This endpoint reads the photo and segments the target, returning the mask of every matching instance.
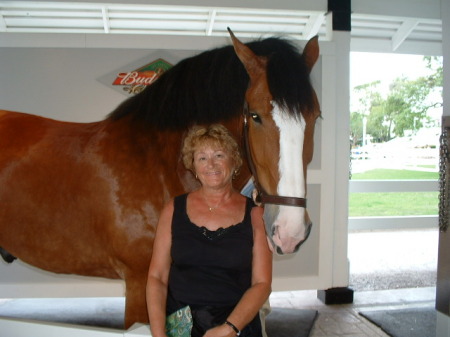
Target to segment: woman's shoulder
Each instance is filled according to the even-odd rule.
[[[251,201],[247,201],[252,205],[251,208],[250,213],[251,217],[251,221],[254,228],[260,228],[260,227],[264,228],[263,218],[264,208],[255,204],[255,203],[252,198]]]
[[[264,208],[260,206],[256,205],[252,200],[252,205],[251,212],[252,216],[262,216],[264,212]]]
[[[182,200],[187,198],[189,194],[193,193],[192,192],[190,193],[184,193],[176,196],[172,198],[172,201],[178,200]]]
[[[248,208],[250,209],[257,208],[255,207],[262,208],[257,206],[260,206],[258,205],[257,205],[252,197],[246,195],[242,195],[241,193],[242,198],[243,197]]]
[[[172,218],[174,215],[175,210],[179,209],[180,207],[183,208],[183,202],[187,197],[188,193],[178,195],[174,197],[169,199],[164,205],[161,211],[160,217],[160,221],[167,222],[171,222]]]

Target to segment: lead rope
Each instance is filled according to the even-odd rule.
[[[445,118],[444,116],[443,121],[442,133],[440,137],[440,148],[439,171],[440,176],[439,179],[440,192],[439,195],[439,230],[442,232],[446,232],[448,228],[449,224],[449,200],[450,202],[449,193],[449,164],[449,127],[445,125]]]

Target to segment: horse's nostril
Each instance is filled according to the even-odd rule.
[[[276,235],[277,230],[277,226],[273,225],[275,226],[272,226],[271,231],[271,235],[272,237]]]
[[[277,254],[281,255],[285,255],[284,254],[281,248],[277,246],[276,248]]]

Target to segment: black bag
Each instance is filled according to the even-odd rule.
[[[214,307],[207,306],[194,309],[191,308],[193,320],[193,326],[191,334],[191,337],[202,337],[206,331],[216,326],[223,324],[233,309],[233,307]]]

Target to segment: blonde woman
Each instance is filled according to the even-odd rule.
[[[232,183],[234,175],[238,174],[242,161],[237,144],[225,127],[216,124],[208,127],[195,127],[191,129],[184,141],[182,152],[184,165],[193,172],[202,185],[198,190],[176,197],[165,206],[160,217],[155,238],[153,253],[148,275],[147,294],[147,301],[152,337],[164,337],[166,316],[188,305],[191,309],[194,322],[191,337],[229,337],[233,336],[250,337],[262,337],[261,324],[258,313],[271,293],[272,255],[268,246],[262,217],[263,209],[255,206],[252,200],[242,195],[234,189]]]

